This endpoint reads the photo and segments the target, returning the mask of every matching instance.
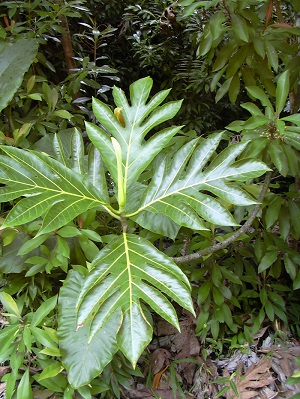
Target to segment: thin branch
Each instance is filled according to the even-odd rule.
[[[74,58],[74,54],[71,37],[68,20],[66,16],[62,14],[62,15],[59,16],[60,21],[64,31],[61,35],[61,40],[64,52],[65,61],[66,65],[67,73],[70,75],[75,73],[76,64]]]
[[[263,185],[258,200],[259,203],[256,205],[252,213],[246,222],[231,236],[222,242],[211,246],[202,250],[198,252],[183,256],[177,257],[173,257],[173,260],[178,264],[186,263],[192,261],[196,260],[204,256],[215,252],[226,247],[235,241],[250,228],[260,209],[260,208],[269,186],[271,178],[271,172],[268,172],[265,177]]]
[[[278,1],[279,0],[275,0],[274,2],[278,18],[279,22],[282,23],[284,22],[284,18],[281,11],[280,5]]]
[[[61,35],[61,41],[63,49],[66,67],[66,68],[68,75],[74,74],[75,72],[76,65],[74,57],[74,53],[73,48],[71,36],[68,20],[66,15],[62,13],[61,12],[58,16],[59,21],[60,20],[63,31]],[[62,3],[60,0],[56,0],[53,2],[61,7],[62,7]]]

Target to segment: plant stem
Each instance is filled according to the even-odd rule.
[[[123,233],[127,233],[129,232],[128,223],[126,217],[122,216],[121,216],[120,220],[121,222]]]
[[[276,10],[279,22],[282,23],[284,22],[284,18],[281,11],[280,5],[278,1],[279,0],[275,0],[274,3]]]
[[[58,17],[61,23],[62,29],[63,27],[63,32],[61,35],[61,41],[64,53],[65,62],[68,75],[74,74],[75,72],[76,64],[74,58],[74,54],[69,25],[67,17],[62,12]],[[59,0],[56,0],[55,3],[56,4],[60,5],[62,7]]]
[[[206,255],[211,254],[221,249],[225,248],[229,245],[235,241],[250,228],[260,209],[264,198],[269,186],[272,172],[268,172],[265,177],[263,185],[258,199],[259,203],[255,207],[252,213],[248,219],[232,236],[220,243],[213,245],[198,252],[178,257],[173,257],[173,261],[174,261],[178,264],[186,263],[192,261],[196,260]]]

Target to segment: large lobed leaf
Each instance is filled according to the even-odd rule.
[[[115,103],[120,111],[124,120],[124,124],[122,124],[109,107],[97,99],[93,99],[93,110],[96,117],[101,124],[103,128],[97,126],[91,123],[86,123],[87,134],[95,146],[100,152],[103,159],[114,181],[118,182],[117,160],[114,148],[110,138],[110,134],[117,140],[121,148],[123,173],[124,181],[122,182],[127,191],[130,185],[136,181],[154,158],[166,145],[173,136],[180,130],[181,126],[175,126],[161,130],[154,135],[149,140],[145,140],[145,136],[154,128],[158,125],[174,117],[179,110],[181,105],[181,101],[169,102],[161,106],[160,105],[166,98],[170,90],[163,90],[155,95],[147,102],[153,83],[152,78],[148,77],[134,82],[130,87],[130,97],[131,105],[129,104],[125,95],[121,89],[114,87],[113,92]]]
[[[20,200],[9,213],[3,227],[15,226],[27,223],[45,214],[39,234],[50,232],[68,223],[81,213],[92,208],[108,205],[105,198],[98,189],[83,176],[71,170],[59,162],[42,153],[21,150],[13,147],[1,146],[1,148],[8,156],[0,156],[0,182],[6,186],[0,188],[0,201],[5,202],[22,196],[27,197]]]
[[[68,373],[68,379],[75,389],[86,384],[102,372],[104,367],[109,363],[118,349],[116,341],[116,335],[121,322],[121,314],[117,312],[101,327],[91,340],[89,336],[90,322],[78,329],[77,328],[77,319],[76,304],[83,285],[84,277],[78,272],[71,270],[61,289],[59,297],[58,332],[59,344],[62,355],[62,362]]]
[[[87,123],[87,132],[95,147],[91,149],[86,164],[82,139],[79,133],[75,132],[72,138],[71,158],[66,155],[58,137],[53,141],[58,162],[45,154],[6,146],[0,148],[7,154],[0,156],[0,183],[5,184],[0,189],[0,201],[4,202],[24,196],[9,213],[3,227],[21,225],[44,215],[40,234],[50,232],[66,224],[81,213],[91,208],[100,207],[119,219],[121,210],[117,211],[110,207],[103,160],[117,187],[122,188],[127,196],[123,218],[134,218],[140,225],[163,234],[166,228],[172,237],[176,236],[179,226],[184,226],[197,230],[205,229],[202,219],[220,225],[236,225],[228,209],[216,198],[238,205],[248,205],[256,201],[234,181],[241,182],[262,175],[268,168],[262,163],[255,160],[235,161],[246,144],[234,145],[214,156],[223,134],[215,134],[199,143],[199,139],[190,141],[173,154],[171,150],[166,154],[158,155],[181,127],[172,127],[160,131],[147,140],[146,135],[159,124],[173,117],[179,109],[181,102],[171,102],[161,106],[169,91],[162,91],[148,101],[152,83],[151,78],[143,78],[130,86],[130,105],[121,89],[114,88],[114,99],[124,121],[99,100],[94,100],[94,112],[102,127]],[[91,271],[83,282],[79,274],[70,274],[61,292],[60,299],[59,333],[64,362],[69,374],[69,380],[75,388],[87,383],[104,367],[119,348],[134,366],[152,336],[152,328],[145,311],[146,305],[179,329],[177,315],[170,301],[174,301],[193,313],[189,281],[177,265],[145,239],[125,232],[120,236],[114,237],[110,243],[100,251],[91,264]],[[148,187],[139,178],[156,156],[156,161],[147,171]],[[86,363],[91,362],[85,372],[79,370],[82,364],[81,355]],[[105,334],[111,330],[112,336],[110,340]]]
[[[263,163],[254,159],[235,161],[238,156],[244,149],[247,143],[232,145],[224,150],[211,160],[222,138],[222,133],[211,135],[199,144],[197,139],[186,144],[172,155],[159,156],[153,168],[154,171],[152,181],[140,196],[139,201],[130,201],[127,205],[127,215],[144,226],[145,212],[160,213],[172,220],[180,226],[184,226],[196,230],[206,230],[200,217],[212,223],[223,226],[234,226],[236,223],[229,211],[217,198],[228,203],[238,205],[248,205],[256,203],[255,199],[246,192],[236,182],[240,182],[260,176],[270,169]],[[147,222],[147,228],[151,228],[151,223],[148,217]]]
[[[98,254],[91,264],[92,270],[87,277],[81,290],[77,305],[79,309],[78,322],[78,327],[87,323],[91,323],[90,332],[90,340],[94,337],[113,316],[121,309],[123,317],[121,326],[117,336],[118,345],[126,357],[135,365],[144,348],[150,341],[152,337],[152,328],[143,311],[143,304],[147,304],[157,313],[179,329],[176,312],[166,295],[193,313],[193,307],[190,295],[190,286],[187,278],[173,261],[155,248],[152,244],[145,239],[131,234],[125,234],[118,236]]]

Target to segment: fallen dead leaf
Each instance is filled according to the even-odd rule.
[[[277,379],[280,384],[280,391],[294,391],[295,393],[300,392],[300,384],[290,385],[285,384],[287,378],[291,376],[297,369],[298,367],[295,361],[295,357],[300,357],[300,346],[278,345],[274,345],[259,351],[265,353],[272,358],[272,370],[276,373]]]
[[[162,348],[159,348],[154,351],[151,355],[150,361],[152,369],[152,374],[154,375],[158,373],[166,366],[170,364],[170,360],[172,357],[171,353],[167,350]]]
[[[273,380],[270,370],[271,365],[272,361],[271,358],[265,358],[260,360],[257,364],[254,364],[248,368],[244,374],[242,374],[242,365],[238,367],[236,376],[232,380],[236,386],[237,390],[239,394],[239,399],[250,399],[254,398],[259,395],[257,389],[265,387],[271,384]],[[226,393],[226,399],[230,399],[236,397],[234,391],[230,388]],[[223,377],[229,377],[230,375],[227,369]]]
[[[159,372],[155,374],[152,382],[152,388],[154,389],[158,389],[159,387],[160,381],[163,374],[169,367],[169,365],[166,366],[166,367]]]
[[[192,391],[195,395],[197,399],[215,398],[218,391],[217,386],[211,382],[215,380],[219,377],[217,368],[210,358],[207,358],[206,360],[195,373],[193,384],[194,386]]]

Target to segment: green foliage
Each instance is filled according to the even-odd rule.
[[[300,372],[298,371],[297,371],[291,375],[292,376],[288,378],[286,382],[288,384],[298,384],[300,381]],[[299,399],[299,394],[296,394],[292,396],[291,399]],[[300,359],[298,358],[295,359],[295,360],[298,366],[300,365]]]
[[[121,397],[121,388],[134,376],[143,376],[136,363],[151,339],[153,330],[152,311],[179,329],[175,303],[193,313],[192,297],[197,302],[197,333],[203,342],[220,352],[228,344],[232,350],[250,341],[263,323],[283,324],[299,336],[298,290],[300,286],[299,227],[299,161],[300,141],[298,43],[299,30],[294,19],[299,7],[294,3],[252,2],[183,0],[171,5],[165,1],[143,1],[138,6],[129,1],[103,5],[87,2],[51,3],[45,0],[38,4],[12,1],[0,4],[3,20],[0,32],[3,59],[14,66],[15,79],[7,79],[7,69],[0,78],[5,93],[1,115],[0,196],[2,204],[1,227],[1,301],[6,322],[0,332],[0,361],[10,361],[10,371],[1,378],[6,384],[6,397],[14,399],[47,395],[66,398]],[[66,19],[72,34],[74,68],[70,70],[62,61],[66,51],[62,45]],[[272,179],[265,196],[260,194],[262,188],[260,176],[272,169]],[[172,362],[171,372],[174,393],[176,388],[183,394]],[[111,88],[111,81],[119,81],[120,88]],[[197,262],[188,256],[200,253]],[[227,379],[233,391],[235,382]]]
[[[202,218],[215,222],[234,225],[235,221],[221,204],[207,195],[200,194],[199,190],[209,191],[226,201],[246,205],[255,201],[233,181],[240,182],[260,175],[268,169],[263,163],[251,160],[234,161],[246,146],[237,144],[223,151],[204,169],[217,147],[222,135],[216,135],[199,143],[192,141],[171,155],[172,162],[160,161],[160,167],[149,168],[151,183],[147,186],[143,174],[156,155],[164,149],[180,127],[171,127],[158,132],[148,140],[144,140],[147,133],[158,124],[174,116],[180,105],[177,101],[159,107],[169,91],[160,92],[147,102],[152,84],[151,78],[143,78],[130,86],[130,106],[121,90],[114,88],[115,103],[122,109],[124,124],[101,101],[95,101],[94,110],[104,130],[91,123],[87,124],[87,132],[96,149],[92,151],[85,168],[83,143],[79,131],[74,132],[71,143],[71,157],[68,161],[58,135],[53,144],[59,160],[54,159],[42,153],[22,150],[7,146],[1,146],[6,155],[1,156],[1,181],[4,185],[1,189],[3,202],[24,196],[9,213],[2,228],[15,227],[32,222],[39,217],[43,218],[42,226],[33,239],[24,243],[18,253],[28,253],[43,242],[52,231],[58,231],[80,215],[95,208],[106,210],[111,215],[122,223],[124,233],[120,236],[110,236],[110,242],[94,256],[86,277],[71,272],[62,289],[58,322],[58,331],[62,353],[62,363],[68,371],[68,379],[73,388],[78,388],[90,382],[112,359],[118,348],[135,365],[142,352],[152,337],[152,328],[143,304],[147,304],[161,316],[179,328],[176,312],[166,296],[193,312],[188,280],[174,263],[144,238],[128,233],[130,218],[148,210],[161,214],[180,226],[188,226],[198,230],[206,229],[200,220],[192,225],[194,212],[198,211]],[[108,196],[103,167],[96,160],[98,150],[115,184],[118,203],[118,209]],[[69,257],[68,248],[58,236],[58,245],[61,255]],[[107,345],[98,346],[113,326],[116,330],[113,336],[109,335]],[[81,364],[80,357],[91,366],[83,373],[77,373]],[[144,193],[140,198],[132,198],[138,183]],[[52,378],[62,370],[58,363],[50,372]],[[69,232],[65,230],[62,236],[78,234],[77,228]],[[212,216],[211,205],[218,209],[219,216]],[[64,308],[65,297],[75,298]],[[41,263],[40,257],[26,259]],[[49,378],[42,374],[39,381]],[[106,130],[113,135],[111,140]],[[84,343],[78,347],[78,340]],[[150,227],[155,233],[155,225]],[[77,332],[73,331],[77,322]]]
[[[293,57],[297,56],[297,46],[294,46],[294,41],[300,32],[298,28],[287,23],[278,7],[273,11],[273,3],[253,1],[249,6],[248,2],[240,2],[228,1],[224,2],[204,1],[179,1],[179,5],[183,6],[183,19],[190,18],[193,13],[200,14],[203,8],[209,17],[205,22],[203,31],[197,37],[197,43],[196,56],[205,58],[210,65],[214,74],[211,83],[211,90],[216,92],[216,102],[227,94],[231,102],[235,103],[242,89],[241,82],[246,86],[257,85],[256,81],[265,88],[269,96],[275,96],[274,80],[282,64],[288,65],[293,62]],[[283,10],[288,11],[288,5],[284,5]],[[284,50],[282,47],[283,40],[286,46]],[[299,78],[293,75],[294,80]],[[265,19],[265,24],[261,22]]]
[[[277,81],[275,106],[274,108],[269,99],[263,90],[255,86],[247,87],[249,95],[260,102],[265,111],[264,114],[255,104],[246,102],[242,106],[253,115],[247,121],[234,121],[226,128],[240,133],[247,139],[251,141],[248,151],[260,156],[269,164],[273,164],[282,176],[286,177],[287,175],[296,176],[299,170],[299,159],[300,141],[299,126],[300,114],[295,114],[279,118],[286,103],[290,89],[289,76],[289,71],[287,70],[279,76]]]
[[[20,39],[13,42],[3,41],[0,44],[0,49],[1,57],[3,61],[1,66],[0,75],[1,94],[0,111],[1,111],[6,107],[21,84],[23,80],[23,76],[33,62],[37,52],[37,42],[33,39],[20,38]]]

